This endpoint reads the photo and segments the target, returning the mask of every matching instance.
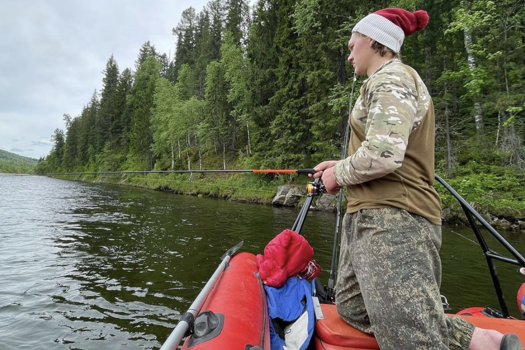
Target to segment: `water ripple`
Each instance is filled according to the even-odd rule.
[[[245,241],[243,250],[261,254],[266,243],[282,230],[292,224],[297,213],[295,209],[275,208],[192,197],[178,196],[141,189],[66,181],[34,176],[0,176],[0,281],[0,334],[3,338],[1,350],[39,349],[158,349],[216,268],[223,253],[241,240]],[[327,279],[331,255],[334,215],[314,212],[302,231],[316,251],[315,257],[324,270],[320,277]],[[478,255],[454,251],[461,244],[444,242],[447,254],[462,257],[461,262],[476,265],[480,260]],[[480,283],[479,271],[470,272],[472,285],[469,297],[477,290],[487,290],[486,284]],[[444,260],[444,270],[461,270],[456,266],[458,260]],[[454,290],[462,289],[452,281],[443,279]],[[512,237],[519,244],[523,244],[521,237]],[[506,273],[498,269],[501,277]]]

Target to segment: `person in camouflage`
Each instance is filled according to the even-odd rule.
[[[367,16],[354,27],[349,43],[350,55],[348,59],[357,74],[368,76],[360,90],[360,95],[350,116],[351,134],[349,145],[349,157],[340,161],[325,161],[316,166],[314,177],[321,177],[328,191],[332,193],[347,185],[348,204],[343,223],[339,270],[336,288],[336,302],[339,314],[347,322],[359,330],[375,335],[381,349],[523,349],[519,338],[512,334],[504,335],[496,331],[477,328],[458,316],[445,316],[440,296],[441,266],[439,251],[441,244],[441,201],[434,187],[434,153],[435,121],[433,103],[427,88],[415,70],[401,62],[398,56],[404,37],[424,28],[429,21],[426,11],[409,12],[401,9],[384,9]]]

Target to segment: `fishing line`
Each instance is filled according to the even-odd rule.
[[[336,259],[338,243],[339,232],[341,221],[341,210],[344,188],[341,188],[338,193],[337,212],[335,232],[334,237],[334,241],[332,253],[332,258],[328,283],[327,288],[328,294],[330,298],[334,298],[334,278],[336,266]],[[348,116],[346,119],[344,124],[345,128],[345,134],[343,144],[341,160],[347,157],[349,138],[350,132],[350,118],[352,113],[353,103],[353,98],[355,85],[357,78],[354,70],[352,85],[349,100]]]
[[[452,230],[451,231],[451,232],[471,242],[479,246],[482,246],[479,243],[459,233]]]
[[[451,232],[467,240],[480,247],[481,247],[481,244],[471,239],[460,233],[456,232],[452,230],[451,231]],[[490,251],[501,256],[503,256],[502,254],[492,249],[490,249]],[[525,270],[522,271],[521,268],[519,271],[520,273],[525,275]]]

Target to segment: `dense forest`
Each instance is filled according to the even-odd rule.
[[[113,56],[109,58],[103,73],[102,91],[95,91],[79,116],[64,115],[65,130],[57,129],[52,136],[54,147],[46,158],[38,161],[38,173],[84,171],[149,170],[230,168],[236,166],[251,168],[291,168],[311,167],[323,160],[340,157],[343,131],[348,112],[353,73],[347,61],[348,51],[347,44],[352,26],[366,14],[385,7],[402,7],[409,10],[424,9],[429,13],[430,23],[424,30],[406,38],[401,55],[403,61],[417,69],[433,95],[437,115],[436,158],[437,172],[449,177],[469,171],[473,174],[493,171],[504,177],[507,170],[519,175],[525,167],[525,149],[522,141],[525,131],[525,0],[505,0],[498,3],[486,0],[399,0],[395,1],[257,0],[251,9],[247,0],[212,0],[199,12],[191,7],[185,10],[172,32],[176,46],[174,58],[159,52],[148,41],[141,47],[135,65],[121,70]],[[359,76],[355,90],[356,97],[363,78]]]
[[[24,157],[19,155],[2,150],[0,150],[0,173],[6,173],[27,174],[34,173],[37,163],[36,159]]]

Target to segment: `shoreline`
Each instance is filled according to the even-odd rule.
[[[274,180],[263,182],[257,180],[258,188],[250,188],[247,184],[254,184],[253,178],[239,177],[232,176],[228,177],[196,176],[191,181],[180,175],[168,178],[160,176],[113,176],[76,175],[72,176],[49,176],[55,178],[77,181],[96,183],[104,183],[136,187],[169,193],[221,199],[245,203],[292,207],[300,207],[306,197],[306,184],[285,183]],[[521,215],[517,217],[510,217],[506,215],[498,215],[485,208],[475,208],[486,221],[492,226],[497,229],[519,232],[525,231],[525,219],[521,219]],[[443,203],[442,218],[444,224],[462,226],[469,226],[468,220],[458,202],[452,203]],[[311,210],[331,212],[336,212],[336,195],[323,194],[315,198]],[[281,187],[285,188],[285,195],[291,188],[295,198],[287,203],[275,203],[274,199],[278,196]],[[437,186],[441,196],[442,186]]]

